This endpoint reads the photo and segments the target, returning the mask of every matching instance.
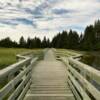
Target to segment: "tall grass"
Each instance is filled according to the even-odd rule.
[[[16,59],[16,55],[20,53],[31,51],[33,50],[27,49],[22,49],[8,48],[0,48],[0,69],[2,69],[6,67],[11,64],[15,63],[17,60]]]

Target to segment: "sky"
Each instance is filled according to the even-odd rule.
[[[93,24],[95,20],[99,19],[100,17],[100,0],[0,0],[0,39],[4,38],[9,36],[12,40],[14,40],[18,41],[21,36],[24,36],[25,40],[27,37],[31,37],[32,38],[36,36],[41,38],[42,40],[44,36],[45,36],[51,39],[52,39],[52,37],[63,30],[68,30],[72,29],[76,31],[78,31],[79,35],[82,32],[84,32],[85,27],[90,24]]]

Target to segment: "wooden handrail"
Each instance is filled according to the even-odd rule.
[[[100,83],[100,71],[93,68],[88,65],[85,64],[80,62],[81,61],[78,61],[72,58],[68,58],[69,62],[69,64],[75,68],[78,68],[76,69],[80,70],[81,73],[82,71],[85,77],[90,77],[88,78],[95,80],[99,85]]]
[[[100,87],[100,71],[97,70],[93,68],[88,65],[84,64],[81,62],[75,59],[79,57],[77,56],[78,57],[73,56],[75,57],[70,57],[64,58],[66,57],[61,58],[64,63],[65,65],[66,63],[67,68],[68,78],[68,82],[74,94],[77,99],[78,100],[100,100],[100,90],[97,89],[94,84],[91,83],[91,81],[95,81]]]
[[[1,81],[6,78],[8,78],[9,75],[13,74],[23,67],[25,65],[30,63],[31,59],[32,58],[28,58],[23,60],[22,60],[18,62],[7,67],[1,70],[0,71],[0,81]]]
[[[0,70],[0,83],[1,83],[6,80],[8,80],[8,83],[1,88],[0,91],[0,100],[3,100],[6,96],[10,95],[9,96],[7,100],[16,100],[16,97],[19,97],[19,100],[21,100],[20,98],[24,97],[24,96],[28,89],[30,85],[28,84],[31,84],[31,73],[33,65],[38,59],[37,57],[33,58],[33,57],[24,56],[20,55],[17,55],[17,58],[20,59],[21,59],[21,60],[14,64],[13,64],[2,70]],[[25,92],[24,90],[25,88]],[[10,93],[12,94],[9,94]]]

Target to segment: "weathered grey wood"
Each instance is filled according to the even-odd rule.
[[[31,83],[31,78],[21,93],[17,100],[23,100],[25,96],[25,95],[27,92],[29,88]]]
[[[67,75],[66,70],[67,72],[66,66],[61,62],[56,60],[56,58],[53,52],[51,51],[53,50],[50,50],[45,54],[44,59],[44,60],[39,62],[33,69],[32,74],[32,83],[29,90],[26,95],[24,100],[34,100],[32,99],[37,100],[75,100],[74,97],[74,96],[67,82]]]
[[[83,100],[91,100],[91,99],[84,90],[80,85],[69,72],[68,75],[69,76],[71,81],[72,81],[74,85],[77,89],[83,98]]]
[[[79,82],[83,85],[83,88],[88,90],[88,92],[92,94],[92,97],[93,95],[95,99],[98,100],[100,99],[100,94],[99,90],[98,90],[90,83],[80,74],[73,68],[69,65],[70,72],[72,72],[75,78],[77,78]]]
[[[0,71],[0,82],[4,81],[1,78],[6,79],[9,77],[10,77],[10,79],[7,85],[4,86],[0,91],[0,100],[1,100],[13,89],[14,91],[7,100],[23,100],[24,97],[24,100],[67,100],[75,100],[75,96],[77,99],[78,100],[91,100],[89,93],[96,99],[94,100],[99,100],[100,96],[100,91],[95,88],[93,84],[92,84],[87,80],[87,76],[91,79],[95,80],[99,85],[100,83],[100,71],[98,71],[94,69],[89,66],[78,61],[78,57],[80,60],[80,56],[82,55],[77,55],[68,51],[65,53],[69,53],[67,54],[68,58],[65,58],[65,57],[58,59],[63,61],[63,63],[60,61],[55,60],[57,59],[55,54],[56,50],[54,49],[48,51],[48,49],[44,49],[46,50],[43,50],[44,54],[44,60],[40,61],[38,64],[34,66],[35,62],[39,59],[37,58],[35,58],[33,59],[29,57],[18,55],[17,57],[22,59],[18,62],[19,63],[14,64],[3,70],[1,71],[3,72]],[[14,90],[17,83],[21,81],[19,80],[23,80],[21,82],[15,90]],[[13,75],[18,71],[21,72],[16,76]],[[61,53],[58,54],[64,56],[64,51]],[[10,76],[13,76],[11,81],[11,77]],[[72,56],[73,57],[70,57],[68,56]],[[79,71],[76,70],[78,69]],[[87,92],[88,90],[88,94]],[[27,91],[27,95],[26,93]]]
[[[7,79],[9,75],[12,75],[20,69],[25,65],[30,63],[31,58],[27,58],[27,59],[21,61],[12,65],[11,65],[6,68],[2,70],[0,70],[0,81],[3,81],[6,77]]]
[[[82,100],[82,99],[78,93],[70,80],[71,79],[68,79],[68,83],[69,83],[71,90],[72,88],[73,93],[77,100]]]
[[[91,73],[95,74],[93,71],[93,68],[90,68],[89,66],[89,69],[87,64],[85,67],[85,64],[83,64],[75,59],[71,58],[61,58],[64,63],[67,67],[68,73],[69,73],[68,76],[69,77],[71,78],[67,80],[70,80],[68,81],[72,89],[72,91],[75,86],[78,90],[80,94],[81,93],[83,92],[78,89],[80,86],[81,90],[82,88],[83,90],[86,95],[88,95],[89,92],[96,100],[99,100],[100,98],[100,92],[97,88],[96,89],[94,85],[89,82],[86,78],[87,75],[90,75],[88,74]],[[99,74],[98,76],[97,74],[99,73],[96,73],[95,77],[97,76],[100,80]],[[94,80],[99,83],[99,80],[96,80],[97,78],[93,78],[95,79]],[[80,71],[79,73],[77,70],[78,68]],[[98,72],[100,71],[98,71],[94,69],[96,71],[94,72]],[[77,95],[75,92],[75,97]],[[92,78],[92,77],[93,76],[89,77]],[[73,82],[73,84],[70,83]],[[89,73],[88,73],[86,72],[90,72]],[[76,93],[75,89],[74,90]],[[87,92],[88,90],[88,94]],[[83,73],[80,73],[81,72]]]
[[[29,66],[28,68],[27,68],[23,71],[15,78],[12,80],[4,87],[0,90],[0,98],[4,98],[15,86],[22,78],[25,74],[29,72],[31,69]]]
[[[68,58],[69,59],[69,63],[72,64],[71,66],[78,68],[80,71],[85,71],[83,72],[84,73],[84,76],[87,76],[93,80],[95,80],[97,83],[100,84],[100,71],[93,68],[85,64],[82,63],[78,61],[73,59],[73,58]],[[74,66],[73,65],[74,65]]]
[[[75,88],[75,86],[73,86],[73,85],[69,78],[68,79],[68,85],[69,83],[71,90],[72,88],[73,93],[77,100],[82,100],[82,99],[78,93]],[[67,74],[69,69],[69,64],[68,59],[64,58],[66,57],[61,57],[61,61],[65,64],[67,69]]]
[[[23,90],[25,85],[27,84],[30,79],[31,75],[31,73],[29,73],[26,77],[26,79],[25,77],[21,83],[12,94],[8,99],[9,100],[16,100],[16,97],[18,97],[19,93]]]
[[[29,85],[30,85],[28,81],[31,79],[31,73],[33,65],[34,65],[38,58],[36,57],[37,58],[32,58],[27,56],[27,57],[19,55],[17,56],[20,57],[22,60],[10,66],[9,66],[6,68],[2,70],[0,70],[0,81],[1,83],[4,79],[5,80],[10,77],[10,79],[12,75],[13,77],[13,79],[9,80],[9,81],[0,91],[0,100],[4,100],[2,99],[5,98],[6,95],[13,90],[14,91],[10,96],[8,99],[9,100],[16,100],[16,96],[17,98],[19,94],[22,90],[22,93],[20,97],[22,98],[24,93],[28,92],[25,90],[28,90]],[[15,90],[15,86],[20,82],[21,80],[21,82],[17,88]],[[19,71],[19,74],[16,76],[13,75],[18,71]],[[25,85],[26,85],[25,89],[23,89]],[[23,91],[24,90],[26,91]]]

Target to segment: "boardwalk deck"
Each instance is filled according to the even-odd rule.
[[[33,68],[32,75],[32,83],[29,90],[26,95],[24,99],[25,100],[75,100],[72,92],[69,87],[67,83],[67,79],[66,66],[61,62],[56,60],[56,59],[52,51],[53,50],[49,50],[46,54],[44,58],[45,59],[41,61]]]

